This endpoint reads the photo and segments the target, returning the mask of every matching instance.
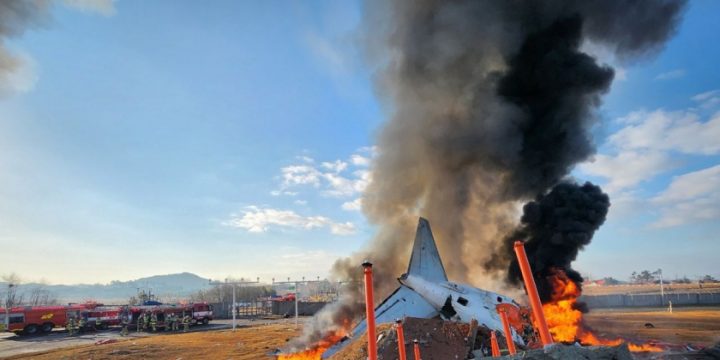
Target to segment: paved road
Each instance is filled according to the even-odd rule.
[[[14,355],[46,351],[60,348],[91,344],[101,341],[117,339],[125,339],[120,334],[119,328],[112,328],[105,331],[94,332],[90,331],[78,336],[69,337],[65,330],[56,329],[50,334],[31,337],[25,336],[18,336],[11,333],[0,333],[0,358],[8,357]],[[192,326],[190,331],[210,331],[228,329],[232,328],[232,320],[216,320],[207,325]],[[294,319],[264,320],[243,320],[237,320],[237,326],[242,327],[261,324],[278,323],[283,323],[294,324]],[[131,331],[128,337],[133,338],[152,336],[157,336],[157,334],[151,333]]]

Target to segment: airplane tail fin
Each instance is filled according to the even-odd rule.
[[[414,244],[410,261],[408,268],[407,274],[419,276],[429,281],[448,281],[446,273],[443,265],[428,221],[421,217],[419,220]]]

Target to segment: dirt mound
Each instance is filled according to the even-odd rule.
[[[435,319],[405,318],[403,325],[405,336],[405,347],[409,360],[414,360],[413,351],[413,340],[417,339],[420,346],[422,360],[433,360],[466,359],[474,342],[477,326],[472,324],[454,322]],[[393,360],[398,358],[398,344],[397,333],[391,324],[383,324],[378,327],[378,359]],[[367,335],[363,334],[360,338],[357,339],[329,359],[335,360],[367,360]]]

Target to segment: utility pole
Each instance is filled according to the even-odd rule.
[[[302,283],[306,285],[309,283],[317,283],[322,282],[318,276],[317,280],[310,280],[306,281],[304,276],[301,281],[291,281],[288,276],[287,281],[276,282],[274,278],[272,280],[272,285],[287,284],[294,284],[295,290],[295,328],[297,329],[299,326],[298,303],[299,301],[299,284]]]
[[[259,284],[259,277],[254,281],[245,281],[244,278],[241,278],[240,281],[230,281],[226,278],[224,282],[213,282],[211,279],[209,283],[211,285],[232,285],[233,294],[232,305],[232,318],[233,322],[231,323],[233,324],[232,328],[234,332],[236,329],[236,286],[238,285]]]
[[[9,331],[10,319],[9,320],[10,312],[10,308],[12,304],[10,302],[10,298],[12,290],[12,288],[16,286],[16,285],[12,283],[8,283],[8,289],[5,304],[5,317],[4,322],[6,332],[7,331]]]

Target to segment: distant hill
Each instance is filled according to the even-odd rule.
[[[91,300],[106,303],[124,303],[132,296],[137,295],[138,289],[149,291],[158,296],[161,301],[173,301],[187,296],[195,292],[209,288],[209,279],[203,278],[195,274],[185,272],[183,273],[152,276],[129,281],[113,281],[109,284],[48,285],[33,283],[22,284],[19,288],[19,292],[26,294],[36,288],[40,287],[51,292],[61,303],[74,302],[83,302]],[[0,282],[0,288],[4,288],[5,283]]]

